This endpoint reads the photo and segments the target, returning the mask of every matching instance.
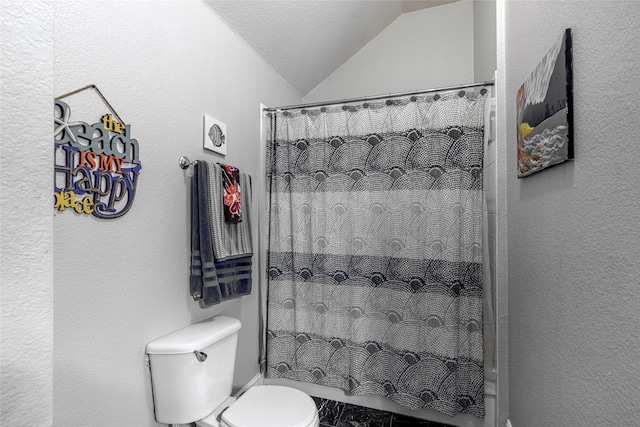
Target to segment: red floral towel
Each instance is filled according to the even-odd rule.
[[[241,222],[241,194],[239,170],[235,167],[230,165],[221,164],[223,180],[224,193],[223,198],[225,222],[230,223],[236,223]]]

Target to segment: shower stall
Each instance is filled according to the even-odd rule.
[[[495,324],[491,250],[491,206],[483,199],[495,186],[483,184],[496,173],[486,173],[485,157],[491,153],[492,82],[385,96],[264,109],[267,217],[263,223],[263,267],[267,277],[262,292],[263,339],[261,365],[266,382],[287,384],[317,396],[449,423],[492,426],[495,382]]]

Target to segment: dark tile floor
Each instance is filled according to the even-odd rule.
[[[423,420],[407,416],[354,405],[320,398],[316,397],[312,397],[318,407],[320,419],[320,427],[454,427],[450,425],[431,421]]]

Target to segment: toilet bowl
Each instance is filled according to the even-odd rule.
[[[207,427],[319,427],[318,411],[312,398],[303,392],[289,387],[264,385],[251,387],[238,398],[231,397],[238,333],[241,326],[240,321],[234,318],[220,315],[194,324],[164,336],[147,344],[146,350],[150,372],[156,421],[165,424],[184,424],[196,422],[198,426]]]
[[[196,422],[198,427],[319,427],[318,411],[313,400],[305,393],[289,387],[264,385],[251,387],[237,399],[231,398],[231,402],[226,402],[206,417]]]

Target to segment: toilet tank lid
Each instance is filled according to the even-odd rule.
[[[234,333],[239,330],[241,326],[241,322],[237,319],[227,316],[215,316],[166,335],[147,344],[146,349],[146,354],[178,354],[189,353],[197,350],[199,351],[212,344]]]

